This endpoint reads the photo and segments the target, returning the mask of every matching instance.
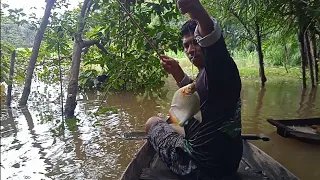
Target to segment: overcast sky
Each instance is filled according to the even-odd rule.
[[[23,8],[25,13],[27,14],[31,14],[33,11],[38,17],[42,17],[44,12],[44,8],[46,4],[45,0],[1,0],[1,3],[5,3],[9,5],[9,8],[13,9],[16,8]],[[83,2],[83,0],[65,0],[71,4],[68,9],[72,9],[77,6],[78,2]],[[31,7],[35,7],[37,8],[36,10],[34,9],[30,10]]]

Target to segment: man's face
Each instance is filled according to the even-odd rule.
[[[184,35],[183,38],[183,43],[184,51],[188,57],[191,62],[197,67],[199,68],[203,68],[204,66],[203,57],[202,53],[201,48],[196,41],[193,34],[188,34],[190,35]]]

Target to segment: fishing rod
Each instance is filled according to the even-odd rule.
[[[135,132],[127,132],[121,135],[124,136],[120,139],[129,140],[140,140],[147,139],[147,132],[142,131],[139,131]],[[270,141],[270,138],[267,136],[263,134],[241,134],[242,139],[245,140],[255,140]]]
[[[132,15],[127,9],[120,1],[121,0],[117,0],[117,1],[121,7],[122,7],[133,23],[140,31],[141,34],[142,32],[142,34],[146,39],[151,46],[157,54],[159,56],[160,60],[162,60],[161,55],[160,53],[152,42],[150,38],[148,36],[139,25],[134,19]],[[193,63],[192,64],[192,73],[193,71]],[[192,61],[194,60],[193,59],[195,55],[194,56],[193,54]],[[188,29],[190,33],[190,29],[188,27]],[[193,43],[192,45],[194,46]],[[177,62],[179,63],[178,60]],[[195,52],[193,53],[195,54]]]
[[[117,1],[122,8],[126,13],[134,24],[140,31],[142,34],[146,39],[151,46],[157,54],[159,57],[161,61],[161,53],[160,53],[152,42],[151,40],[148,36],[138,24],[134,19],[132,15],[120,1],[121,0],[117,0]]]

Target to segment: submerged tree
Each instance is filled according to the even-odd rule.
[[[223,11],[222,18],[222,23],[229,24],[234,24],[238,27],[234,31],[240,39],[240,40],[250,42],[254,45],[256,50],[258,54],[259,64],[259,74],[261,81],[261,86],[264,87],[267,80],[264,70],[264,55],[262,47],[263,41],[266,38],[275,30],[279,27],[275,13],[268,11],[269,2],[263,1],[252,1],[238,0],[236,1],[226,1],[217,3],[216,8]]]
[[[307,85],[306,80],[306,69],[309,64],[310,79],[312,87],[315,87],[316,80],[318,76],[318,67],[316,57],[314,51],[314,47],[316,47],[316,39],[315,34],[320,35],[320,28],[319,30],[320,22],[320,2],[317,0],[310,0],[306,1],[300,0],[284,0],[278,1],[272,0],[270,6],[270,10],[276,13],[281,17],[282,17],[291,21],[287,21],[287,26],[291,26],[294,27],[293,32],[297,33],[298,41],[300,45],[301,68],[302,72],[302,82],[304,89]]]
[[[79,80],[87,79],[91,76],[97,76],[97,70],[88,65],[97,65],[101,67],[103,73],[108,74],[108,82],[106,92],[110,88],[118,90],[132,90],[142,88],[153,88],[164,82],[164,78],[166,74],[161,67],[160,62],[153,48],[145,38],[140,30],[141,27],[159,51],[168,50],[172,50],[176,52],[179,46],[176,42],[180,42],[179,33],[174,27],[167,26],[171,20],[176,18],[179,14],[176,8],[174,0],[170,1],[162,0],[155,2],[119,1],[106,3],[98,1],[91,1],[85,0],[81,10],[74,37],[72,64],[69,83],[67,99],[65,107],[65,115],[67,119],[72,118],[76,107],[76,97],[78,92]],[[130,12],[133,19],[138,23],[139,28],[131,20],[126,11]],[[125,11],[120,4],[122,2],[125,7]],[[151,21],[156,17],[159,21]]]
[[[82,7],[81,12],[79,16],[77,30],[74,37],[74,41],[72,57],[72,62],[71,69],[70,78],[67,91],[67,96],[65,108],[66,117],[70,119],[72,118],[74,114],[74,110],[76,106],[76,97],[78,90],[78,80],[80,67],[81,59],[81,55],[83,48],[88,47],[95,44],[100,42],[90,41],[84,41],[82,37],[83,37],[83,33],[85,25],[85,17],[88,12],[89,12],[91,5],[92,1],[90,0],[85,0]]]
[[[305,1],[301,0],[282,0],[278,1],[274,0],[263,1],[257,0],[252,1],[240,0],[234,1],[223,1],[219,2],[205,1],[203,2],[220,21],[227,36],[227,39],[231,48],[235,49],[245,41],[252,43],[254,45],[259,57],[259,71],[262,87],[266,80],[264,73],[264,54],[263,52],[264,42],[271,38],[276,38],[275,33],[280,33],[281,39],[276,42],[282,44],[284,47],[284,58],[283,63],[287,63],[288,59],[288,50],[286,43],[291,40],[293,34],[298,34],[297,41],[300,45],[301,62],[302,70],[303,87],[306,87],[306,68],[309,67],[311,84],[314,85],[318,76],[318,67],[314,48],[317,47],[317,33],[319,36],[320,28],[320,18],[320,1],[316,0],[309,0]]]
[[[32,80],[33,74],[37,60],[40,47],[43,37],[44,34],[49,21],[49,19],[51,12],[52,7],[53,7],[56,0],[46,0],[46,6],[43,18],[39,28],[36,34],[31,56],[28,68],[23,91],[21,98],[19,102],[19,105],[26,105],[27,103],[28,97],[30,93],[31,84]]]

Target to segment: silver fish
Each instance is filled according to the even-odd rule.
[[[169,111],[170,112],[169,123],[173,129],[177,131],[180,134],[184,136],[185,134],[184,129],[183,127],[187,124],[189,119],[193,117],[199,121],[200,122],[202,122],[202,118],[200,108],[200,97],[195,87],[195,83],[192,83],[180,88],[176,91],[174,95],[171,103],[171,107]]]

